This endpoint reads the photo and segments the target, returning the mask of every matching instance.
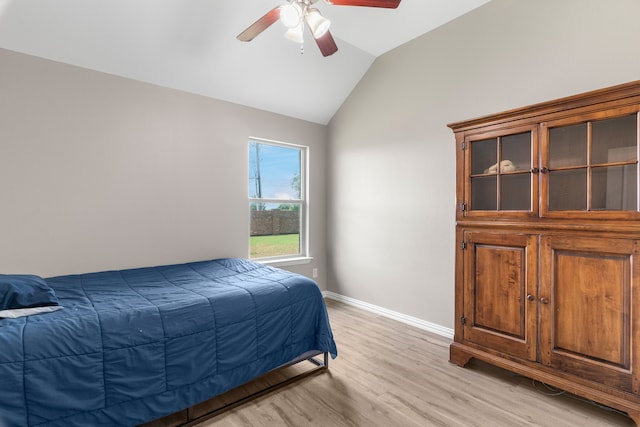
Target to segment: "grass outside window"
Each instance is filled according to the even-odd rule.
[[[300,251],[300,239],[299,234],[286,234],[282,235],[250,236],[250,254],[251,258],[258,258],[279,256],[293,254],[298,254]]]

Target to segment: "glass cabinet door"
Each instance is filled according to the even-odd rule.
[[[469,175],[467,182],[467,215],[495,212],[510,211],[530,215],[534,208],[533,181],[532,169],[534,148],[534,129],[521,130],[515,133],[504,135],[495,135],[488,138],[482,136],[467,141],[467,158]]]
[[[582,212],[625,211],[638,211],[638,114],[634,113],[610,118],[589,120],[578,123],[560,124],[549,123],[542,164],[547,166],[542,168],[543,175],[543,185],[546,189],[546,197],[543,214],[553,216],[554,212],[577,211]]]

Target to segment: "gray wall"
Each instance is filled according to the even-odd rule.
[[[640,2],[636,0],[495,0],[438,29],[385,54],[377,60],[329,124],[329,271],[328,287],[331,291],[447,327],[453,326],[455,170],[454,137],[445,124],[613,85],[640,79]]]
[[[248,154],[247,142],[250,136],[310,146],[310,227],[312,264],[289,268],[309,276],[315,266],[319,271],[318,283],[324,288],[326,279],[325,195],[326,127],[232,104],[108,75],[0,49],[0,273],[33,273],[45,276],[181,262],[231,256],[248,257],[249,214],[247,198]]]

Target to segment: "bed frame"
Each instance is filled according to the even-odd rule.
[[[311,376],[329,371],[329,352],[312,351],[303,354],[296,358],[235,389],[179,412],[144,424],[138,427],[192,427],[202,422],[220,415],[231,410]],[[224,397],[235,392],[248,384],[291,367],[306,362],[310,363],[312,367],[287,378],[253,392],[245,394],[226,403]]]

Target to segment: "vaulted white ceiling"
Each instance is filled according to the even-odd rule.
[[[299,45],[284,38],[284,28],[278,21],[250,43],[240,42],[234,37],[269,10],[287,0],[0,0],[0,47],[40,57],[206,96],[323,124],[327,123],[378,56],[455,18],[490,0],[402,0],[398,9],[387,9],[330,5],[322,1],[315,3],[323,15],[331,20],[331,30],[339,49],[333,56],[322,57],[309,33],[305,35],[304,54]]]

